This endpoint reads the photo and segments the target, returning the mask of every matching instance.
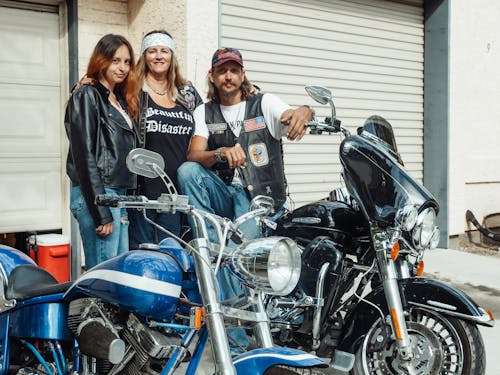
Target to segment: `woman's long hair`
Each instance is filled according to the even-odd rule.
[[[185,79],[181,73],[179,64],[175,52],[171,50],[171,58],[170,65],[167,71],[167,89],[174,99],[186,104],[184,98],[179,94],[179,90],[191,83]],[[147,49],[141,55],[137,63],[137,73],[139,85],[139,90],[143,87],[146,76],[149,70],[146,60]],[[166,30],[154,30],[144,35],[145,37],[151,34],[158,33],[164,34],[173,39],[171,35]]]
[[[125,100],[127,104],[127,110],[132,117],[137,118],[138,112],[137,81],[135,62],[133,50],[130,44],[126,38],[120,35],[111,34],[107,34],[100,39],[95,47],[88,64],[86,76],[98,80],[105,75],[106,71],[113,61],[113,58],[117,50],[124,45],[128,48],[130,56],[130,70],[124,81],[115,86],[115,91],[119,93]]]

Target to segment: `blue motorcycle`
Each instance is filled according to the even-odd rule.
[[[193,220],[194,240],[183,244],[171,238],[162,241],[159,246],[130,251],[98,265],[73,282],[60,284],[46,271],[38,266],[25,254],[15,249],[0,245],[0,277],[3,285],[0,289],[0,374],[37,375],[97,374],[166,375],[185,368],[185,374],[195,374],[208,340],[211,344],[215,374],[250,374],[254,375],[321,374],[326,364],[317,357],[299,350],[274,346],[263,302],[264,294],[287,295],[296,287],[300,274],[300,252],[295,242],[283,236],[247,241],[237,229],[242,223],[268,214],[274,205],[268,197],[256,197],[252,203],[252,210],[234,222],[196,209],[188,204],[188,197],[175,194],[164,194],[155,201],[141,196],[99,196],[97,204],[145,210],[149,209],[186,213]],[[128,166],[131,171],[144,176],[165,178],[163,160],[157,154],[137,149],[129,153]],[[244,293],[236,304],[221,301],[218,276],[225,266],[241,281]],[[231,325],[253,331],[254,349],[235,356],[231,355],[227,329]],[[225,247],[228,237],[240,243],[234,250]],[[214,231],[218,245],[208,241],[208,226]]]

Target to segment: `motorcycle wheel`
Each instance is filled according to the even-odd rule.
[[[352,373],[356,375],[406,374],[427,375],[484,375],[486,366],[484,343],[476,325],[463,321],[425,310],[414,309],[406,320],[414,357],[411,361],[403,361],[398,357],[396,343],[387,334],[385,322],[380,319],[374,322],[364,339],[356,354],[355,364]],[[385,343],[382,348],[380,343]]]
[[[315,368],[303,368],[293,367],[281,365],[277,365],[271,367],[264,372],[264,375],[324,375],[324,372],[319,369]]]

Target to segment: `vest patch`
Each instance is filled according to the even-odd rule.
[[[225,132],[227,128],[227,124],[225,123],[216,123],[212,124],[207,124],[208,129],[210,133],[215,134],[221,134]]]
[[[257,167],[265,166],[265,165],[269,164],[269,157],[266,145],[265,143],[255,143],[257,144],[253,144],[248,147],[248,153],[252,162],[252,164],[256,166]]]
[[[245,132],[249,132],[264,129],[266,126],[265,120],[263,116],[260,116],[255,118],[246,120],[244,122],[244,126]]]

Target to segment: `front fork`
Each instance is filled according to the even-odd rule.
[[[380,233],[376,233],[373,237],[376,256],[388,309],[393,330],[399,350],[400,357],[404,360],[410,360],[413,356],[412,348],[409,336],[402,304],[402,300],[398,284],[398,278],[394,262],[388,254],[388,250],[393,246],[384,234]]]
[[[219,290],[217,282],[210,268],[210,261],[208,235],[206,228],[203,223],[204,218],[198,212],[193,212],[193,219],[197,238],[191,242],[197,250],[193,255],[197,271],[198,283],[207,318],[211,342],[215,365],[215,373],[223,375],[236,375],[236,370],[233,364],[230,353],[229,344],[226,334],[224,322],[224,314],[220,302]]]
[[[203,303],[205,309],[215,365],[215,373],[218,375],[236,375],[236,369],[231,358],[228,339],[225,326],[225,317],[231,319],[238,319],[253,322],[255,327],[255,333],[258,345],[262,348],[273,348],[273,343],[269,325],[269,319],[263,304],[263,292],[259,292],[254,298],[254,311],[248,311],[224,306],[220,303],[219,286],[214,274],[211,269],[210,250],[210,245],[207,239],[208,235],[204,221],[205,218],[202,213],[195,211],[192,215],[195,231],[195,238],[191,243],[197,251],[193,255],[197,272],[198,282]],[[220,234],[218,238],[223,238]]]

